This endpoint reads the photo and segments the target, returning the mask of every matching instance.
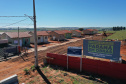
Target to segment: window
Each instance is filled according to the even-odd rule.
[[[59,37],[62,38],[62,36]]]
[[[38,37],[38,41],[40,38],[41,37]]]
[[[25,42],[25,47],[28,43],[28,39],[26,37]]]
[[[45,36],[45,39],[47,39],[47,36]]]

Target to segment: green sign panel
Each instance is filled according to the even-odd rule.
[[[83,51],[84,55],[96,57],[109,59],[118,60],[120,56],[120,42],[108,41],[102,41],[88,40],[84,40],[83,43]]]

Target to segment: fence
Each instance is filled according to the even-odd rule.
[[[6,53],[6,55],[13,54],[14,55],[19,53],[20,52],[19,48],[20,50],[20,46],[12,46],[10,47],[0,48],[0,58],[1,58],[5,56]]]
[[[0,48],[0,60],[4,55],[4,49],[2,48]]]
[[[90,59],[86,58],[82,58],[82,71],[86,71],[98,74],[105,76],[106,76],[119,79],[124,80],[126,80],[126,64],[125,64],[110,62],[103,61]],[[48,59],[47,61],[48,63],[64,67],[67,67],[67,56],[65,55],[61,55],[49,53],[47,53],[47,56],[55,59],[51,60]],[[81,70],[80,69],[80,59],[79,57],[75,57],[69,56],[68,65],[69,65],[69,69]]]

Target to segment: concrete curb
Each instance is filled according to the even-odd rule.
[[[18,81],[17,75],[16,74],[12,76],[7,78],[0,81],[0,84],[19,84]]]

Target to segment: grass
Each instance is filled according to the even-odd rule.
[[[29,69],[27,68],[25,68],[24,71],[27,76],[29,73]]]
[[[36,82],[32,80],[33,81],[31,81],[28,83],[26,84],[32,84]]]
[[[45,66],[44,68],[40,68],[43,73],[52,84],[107,84],[108,82],[104,80],[101,79],[103,78],[99,78],[100,81],[94,80],[97,78],[92,75],[91,74],[87,75],[84,73],[80,73],[82,74],[71,72],[64,70],[64,67],[62,70],[59,66],[58,69],[55,69],[55,66]],[[26,76],[25,80],[22,80],[21,77],[22,76],[23,79],[23,75],[20,76],[19,79],[20,83],[27,81],[26,84],[37,84],[35,83],[39,84],[43,84],[43,83],[45,84],[45,82],[43,78],[37,73],[37,71],[33,72],[29,75],[31,76],[25,75],[25,78]],[[63,75],[66,74],[68,75]]]
[[[106,33],[116,33],[118,31],[106,31]],[[99,31],[98,33],[103,33],[103,31]]]
[[[126,30],[122,31],[117,31],[112,35],[106,38],[107,39],[112,39],[117,40],[115,39],[122,40],[126,39]]]
[[[36,70],[35,69],[35,65],[32,65],[31,68],[32,71]]]
[[[58,81],[60,82],[58,83],[62,83],[64,80],[62,79]]]

